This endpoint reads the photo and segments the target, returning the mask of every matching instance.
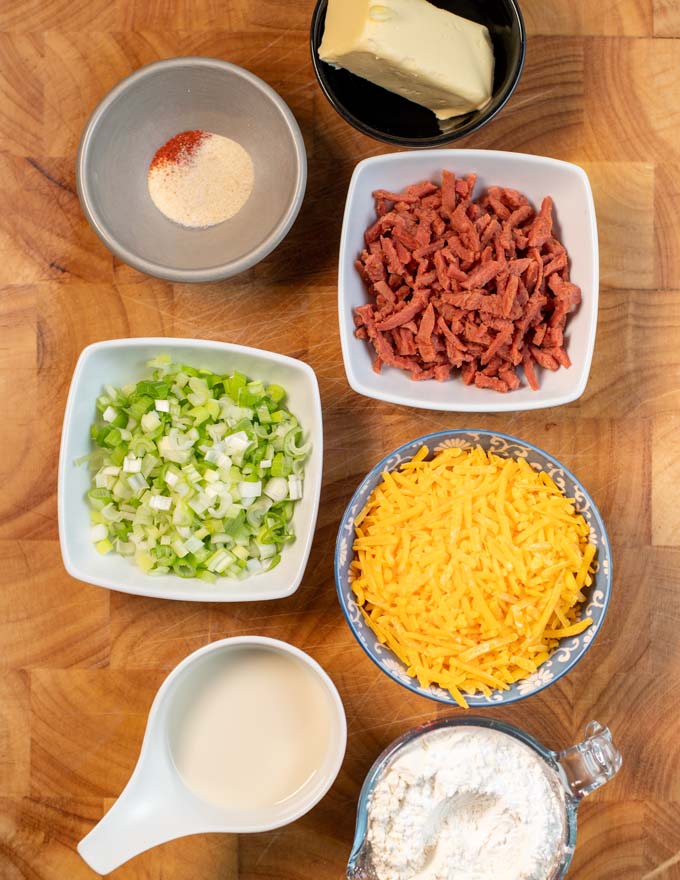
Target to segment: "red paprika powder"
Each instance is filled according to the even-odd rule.
[[[209,133],[202,130],[188,130],[174,136],[158,149],[153,158],[150,165],[150,170],[169,164],[180,164],[186,162]]]

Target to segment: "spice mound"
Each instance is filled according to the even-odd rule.
[[[156,152],[149,167],[148,186],[150,196],[157,208],[170,220],[183,226],[203,228],[218,224],[234,216],[243,208],[253,189],[254,174],[253,163],[247,151],[234,140],[207,131],[192,130],[183,132],[173,137]]]
[[[564,859],[566,831],[565,797],[558,775],[528,746],[506,733],[473,726],[428,731],[401,750],[381,773],[368,804],[368,837],[371,862],[378,880],[506,880],[551,880]]]
[[[457,369],[465,384],[503,393],[521,387],[520,368],[532,390],[540,388],[536,368],[553,371],[570,366],[565,335],[568,316],[581,302],[581,289],[570,281],[568,253],[553,231],[552,198],[546,196],[537,212],[524,195],[512,189],[490,185],[478,200],[471,200],[477,175],[459,178],[444,169],[440,187],[429,181],[413,184],[399,194],[380,189],[373,192],[377,219],[364,233],[366,246],[355,263],[373,301],[354,309],[355,336],[368,340],[376,351],[374,370],[380,374],[383,365],[408,371],[414,380],[445,380]]]
[[[505,458],[477,447],[468,451],[449,446],[427,461],[428,447],[422,447],[411,460],[403,463],[398,471],[386,472],[355,521],[355,532],[352,588],[366,623],[406,666],[425,689],[433,683],[448,690],[461,707],[468,708],[464,695],[508,689],[511,684],[536,672],[563,638],[580,634],[593,623],[582,610],[594,568],[596,546],[589,542],[589,525],[546,472],[537,472],[524,459]]]

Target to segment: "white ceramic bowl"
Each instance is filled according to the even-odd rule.
[[[341,237],[338,288],[340,333],[344,364],[350,386],[360,394],[380,400],[424,409],[465,412],[493,412],[531,410],[565,404],[579,398],[586,387],[595,340],[599,287],[598,244],[595,212],[591,189],[586,173],[577,165],[544,157],[497,151],[452,149],[394,153],[365,159],[356,166],[348,191]],[[513,188],[523,193],[539,208],[543,196],[553,197],[556,234],[569,252],[572,280],[582,288],[583,302],[567,322],[566,343],[572,367],[552,372],[536,367],[541,389],[533,391],[524,383],[518,390],[505,394],[465,385],[458,376],[444,382],[433,380],[415,382],[401,370],[385,367],[379,376],[371,367],[376,354],[368,342],[354,337],[353,309],[370,300],[354,263],[364,246],[363,232],[376,219],[371,191],[381,188],[397,192],[413,183],[426,179],[440,182],[442,169],[448,169],[461,176],[474,172],[478,175],[475,196],[490,184]]]
[[[75,578],[96,585],[133,594],[188,601],[251,601],[283,598],[295,592],[302,579],[311,548],[318,510],[322,474],[323,444],[322,415],[317,381],[313,369],[302,361],[271,352],[214,341],[164,338],[113,339],[93,344],[84,349],[75,368],[66,406],[60,453],[58,491],[59,537],[65,569]],[[280,564],[272,571],[252,576],[240,581],[222,577],[213,585],[198,579],[183,579],[174,575],[155,576],[144,574],[130,559],[113,554],[99,555],[89,538],[89,508],[85,494],[90,487],[90,474],[87,464],[75,465],[76,459],[92,451],[89,430],[95,415],[95,403],[105,383],[117,386],[137,380],[148,374],[147,361],[161,353],[168,353],[173,360],[222,372],[239,370],[251,378],[281,384],[288,393],[287,403],[313,444],[305,469],[303,498],[296,506],[294,517],[295,540],[284,548]]]

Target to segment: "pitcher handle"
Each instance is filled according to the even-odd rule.
[[[201,830],[190,815],[183,814],[181,806],[173,801],[172,793],[168,791],[154,791],[153,787],[140,781],[139,776],[135,773],[122,793],[102,819],[78,844],[77,851],[95,872],[106,875],[130,859],[154,846]]]
[[[584,741],[554,755],[564,774],[568,791],[578,800],[587,795],[613,778],[621,767],[622,756],[613,744],[611,734],[607,727],[603,727],[596,721],[591,721],[586,728]]]

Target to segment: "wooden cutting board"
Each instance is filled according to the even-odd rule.
[[[516,95],[495,121],[460,145],[546,154],[584,165],[593,184],[600,228],[602,290],[598,336],[590,381],[583,399],[566,407],[527,414],[470,417],[413,411],[360,398],[349,389],[342,369],[336,318],[336,260],[344,195],[354,163],[387,148],[355,132],[337,117],[314,82],[307,44],[312,0],[5,0],[0,6],[0,525],[0,879],[83,880],[94,876],[74,851],[77,842],[110,806],[136,762],[148,708],[163,677],[184,655],[215,638],[255,632],[288,640],[317,658],[335,679],[346,705],[349,727],[348,755],[336,784],[320,805],[300,821],[278,832],[244,837],[202,836],[180,840],[142,855],[114,873],[121,880],[341,880],[352,837],[355,803],[365,772],[382,747],[403,730],[446,711],[387,680],[357,647],[338,608],[331,571],[338,519],[359,479],[386,451],[419,434],[448,427],[488,427],[517,434],[552,452],[585,482],[603,513],[614,544],[615,584],[609,619],[591,651],[575,672],[541,694],[494,714],[526,728],[546,744],[561,748],[576,742],[590,718],[610,725],[625,762],[619,777],[583,804],[572,880],[671,880],[680,875],[680,369],[680,5],[669,0],[523,0],[529,37],[526,69]],[[142,335],[205,337],[274,349],[307,360],[318,373],[324,410],[326,455],[320,518],[311,560],[301,589],[290,599],[267,604],[217,606],[180,604],[117,594],[76,582],[63,572],[57,538],[56,487],[60,423],[72,370],[82,347],[98,339]],[[148,279],[113,259],[86,225],[75,194],[74,163],[78,139],[89,113],[109,88],[141,64],[182,53],[222,57],[253,70],[281,93],[300,121],[309,156],[309,186],[300,217],[285,243],[260,266],[226,283],[189,287]]]

